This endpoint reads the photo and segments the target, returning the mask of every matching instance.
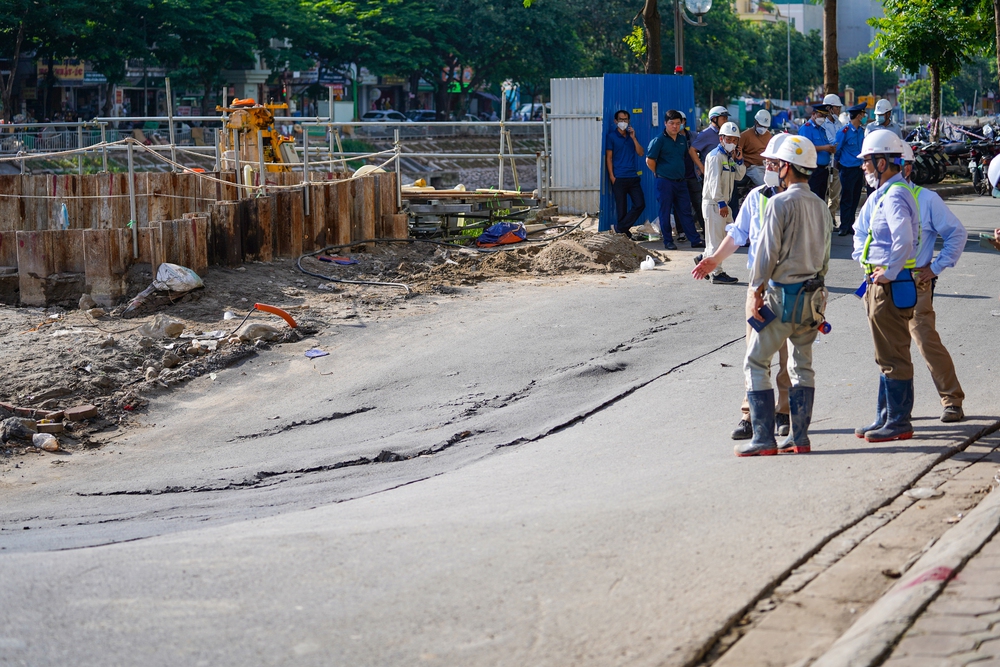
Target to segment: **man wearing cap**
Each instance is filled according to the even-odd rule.
[[[747,263],[748,269],[752,269],[760,240],[763,214],[770,199],[786,189],[781,183],[778,173],[780,166],[776,153],[781,144],[792,135],[781,133],[772,137],[762,154],[765,164],[764,184],[751,190],[747,195],[733,223],[726,227],[727,235],[721,245],[710,255],[703,258],[691,273],[695,279],[703,279],[718,267],[719,263],[729,257],[740,247],[748,244]],[[778,435],[787,436],[790,430],[788,392],[790,381],[787,369],[788,351],[786,346],[781,346],[778,351],[779,361],[779,371],[776,377],[778,392],[775,419]],[[735,440],[749,439],[753,435],[748,401],[744,395],[739,423],[730,436]],[[747,289],[746,318],[752,317],[752,308],[754,301],[754,290]],[[746,343],[751,341],[751,326],[747,324]]]
[[[916,201],[900,172],[904,142],[890,130],[876,130],[866,136],[860,154],[866,181],[873,190],[855,225],[853,258],[859,261],[866,274],[864,299],[877,363],[881,371],[876,417],[873,423],[855,430],[855,435],[869,442],[881,442],[912,438],[911,414],[914,400],[910,324],[918,298],[912,271],[916,266],[915,257],[918,242],[920,221]]]
[[[678,249],[672,238],[670,216],[672,212],[690,241],[692,248],[704,248],[705,245],[694,226],[689,195],[685,175],[685,166],[684,155],[689,154],[694,161],[698,156],[689,145],[686,136],[681,130],[682,126],[681,113],[672,109],[665,112],[664,120],[664,132],[653,139],[646,150],[646,163],[649,169],[654,172],[659,210],[659,221],[664,247],[670,250]]]
[[[719,130],[724,123],[728,122],[729,116],[729,112],[725,107],[719,106],[714,106],[709,113],[709,126],[704,130],[698,133],[691,145],[698,153],[701,161],[705,162],[710,151],[719,145],[720,140],[719,135]]]
[[[815,148],[817,155],[817,165],[809,179],[809,189],[825,202],[827,193],[829,168],[835,145],[829,141],[825,127],[828,120],[828,106],[821,104],[813,105],[813,110],[810,120],[803,124],[798,134],[808,139]]]
[[[738,143],[746,168],[746,174],[755,187],[763,186],[765,169],[762,154],[766,148],[771,137],[769,130],[771,122],[771,115],[767,110],[761,109],[754,116],[754,125],[741,133]]]
[[[723,124],[719,131],[721,141],[717,147],[709,152],[706,160],[702,198],[702,212],[705,218],[707,247],[705,254],[711,255],[726,237],[726,225],[733,222],[733,216],[729,202],[736,182],[745,175],[746,169],[737,143],[741,134],[735,123],[728,122]],[[730,284],[738,282],[737,278],[730,276],[723,271],[720,266],[711,276],[712,284]],[[695,258],[697,264],[701,259],[700,255]]]
[[[837,132],[835,155],[842,186],[839,236],[846,236],[852,234],[857,208],[860,201],[864,176],[860,154],[865,134],[862,122],[867,102],[863,102],[847,109],[850,121]]]
[[[877,130],[887,130],[893,132],[898,138],[903,139],[903,135],[901,127],[892,119],[891,114],[893,108],[892,103],[885,99],[881,99],[876,102],[874,110],[875,116],[875,120],[869,123],[866,127],[866,136]]]
[[[953,361],[936,330],[936,316],[933,306],[933,296],[938,277],[947,268],[955,266],[964,249],[968,235],[966,229],[937,193],[931,190],[914,185],[910,180],[913,156],[912,147],[903,142],[903,175],[916,199],[920,222],[919,244],[915,260],[916,268],[914,272],[917,288],[917,301],[909,327],[910,333],[926,363],[943,406],[942,422],[956,422],[965,418],[962,404],[965,396],[956,374]],[[944,246],[934,258],[935,242],[939,235]]]
[[[837,94],[827,94],[822,103],[828,107],[828,117],[824,126],[829,144],[836,145],[837,135],[844,125],[839,119],[842,109],[842,102]],[[831,158],[829,169],[827,199],[832,218],[837,215],[841,200],[842,192],[842,186],[839,176],[838,165],[835,155]]]
[[[605,162],[611,184],[616,207],[617,221],[615,227],[616,231],[631,238],[630,229],[645,209],[645,199],[642,191],[638,158],[644,155],[644,150],[636,137],[635,130],[630,124],[630,113],[625,110],[618,110],[615,114],[615,127],[608,131],[605,140],[606,155]],[[627,207],[630,198],[632,203],[632,208]]]
[[[765,456],[779,453],[805,453],[811,450],[808,434],[815,394],[815,378],[812,366],[812,346],[824,317],[827,294],[823,279],[829,267],[831,219],[826,203],[809,190],[807,183],[816,164],[816,149],[806,137],[790,135],[774,152],[781,166],[778,175],[787,190],[772,197],[766,205],[759,242],[750,273],[751,305],[749,310],[754,320],[764,323],[763,306],[767,306],[776,317],[759,329],[751,330],[744,365],[753,439],[734,447],[737,456]],[[773,355],[791,342],[788,371],[790,376],[789,401],[791,427],[789,437],[779,446],[775,439],[775,400],[770,378]]]

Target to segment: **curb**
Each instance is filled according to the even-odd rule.
[[[945,186],[938,188],[928,188],[930,189],[942,197],[956,196],[966,194],[976,194],[975,187],[971,184]]]
[[[945,533],[937,543],[915,563],[908,573],[870,608],[817,660],[811,663],[811,667],[868,667],[878,664],[892,649],[898,640],[953,577],[982,547],[1000,528],[1000,492],[994,490],[959,523]]]

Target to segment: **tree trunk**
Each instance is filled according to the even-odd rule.
[[[937,66],[931,65],[927,67],[930,75],[931,83],[930,117],[931,117],[931,137],[932,141],[938,141],[941,110],[940,102],[941,90],[940,71]]]
[[[824,93],[829,94],[839,94],[839,61],[837,41],[837,0],[824,0],[823,30],[824,44]]]
[[[996,48],[996,56],[998,69],[998,73],[1000,73],[1000,0],[993,0],[995,22],[996,42],[995,40]]]
[[[10,74],[5,84],[2,80],[0,76],[0,91],[2,91],[3,115],[4,122],[10,122],[12,116],[11,111],[11,97],[19,63],[20,52],[23,40],[24,32],[24,23],[22,19],[18,32],[14,51],[11,63]]]
[[[645,74],[662,74],[661,26],[661,17],[657,5],[657,0],[646,0],[642,13],[646,46],[646,53]]]

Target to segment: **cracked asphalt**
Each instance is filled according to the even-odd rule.
[[[851,294],[862,278],[844,240],[834,237],[829,318],[835,330],[815,345],[818,384],[812,455],[736,460],[728,433],[740,417],[745,288],[690,280],[692,250],[670,253],[674,261],[647,273],[485,284],[437,305],[418,315],[349,323],[273,350],[155,399],[144,428],[52,465],[52,457],[27,460],[0,480],[0,663],[61,664],[352,665],[688,665],[745,609],[832,536],[883,506],[948,450],[996,422],[997,254],[978,247],[978,232],[993,229],[997,208],[990,200],[965,197],[948,202],[971,231],[966,254],[937,284],[938,326],[968,394],[965,423],[942,425],[932,383],[917,356],[916,440],[868,446],[853,437],[853,427],[870,420],[877,374],[862,306]],[[728,263],[727,271],[746,280],[743,254]],[[331,352],[329,357],[305,359],[312,346]]]

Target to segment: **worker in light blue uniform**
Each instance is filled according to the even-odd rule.
[[[839,120],[843,106],[843,102],[837,94],[827,94],[823,100],[823,104],[828,106],[828,119],[824,125],[829,143],[836,146],[837,136],[845,124]],[[832,218],[836,219],[841,201],[842,185],[839,176],[839,164],[834,153],[829,166],[827,199],[830,213]]]
[[[867,102],[863,102],[847,109],[850,120],[837,134],[835,156],[838,166],[842,191],[841,195],[839,236],[853,235],[853,226],[864,182],[864,175],[860,155],[865,135],[865,129],[862,124]]]
[[[809,179],[809,189],[825,202],[827,193],[829,172],[832,156],[835,150],[835,145],[829,141],[825,127],[828,120],[828,105],[816,104],[813,108],[812,117],[800,128],[799,135],[809,139],[816,148],[817,156],[817,165]]]
[[[962,223],[936,192],[911,184],[913,152],[911,146],[903,144],[903,174],[916,198],[920,217],[920,240],[915,262],[916,267],[917,303],[909,326],[911,335],[927,365],[943,406],[942,422],[957,422],[964,418],[963,402],[965,395],[957,376],[953,360],[936,329],[936,314],[933,307],[933,296],[938,278],[944,270],[955,266],[965,247],[968,234]],[[939,235],[944,245],[934,257],[935,243]]]
[[[913,274],[920,222],[916,201],[901,173],[904,142],[890,130],[880,130],[866,135],[861,154],[866,181],[874,190],[855,225],[853,258],[861,263],[866,275],[864,297],[876,359],[881,371],[876,418],[872,424],[855,430],[857,436],[871,442],[909,439],[913,434],[911,415],[914,400],[912,360],[910,354],[911,339],[909,326],[917,301],[917,291]]]

